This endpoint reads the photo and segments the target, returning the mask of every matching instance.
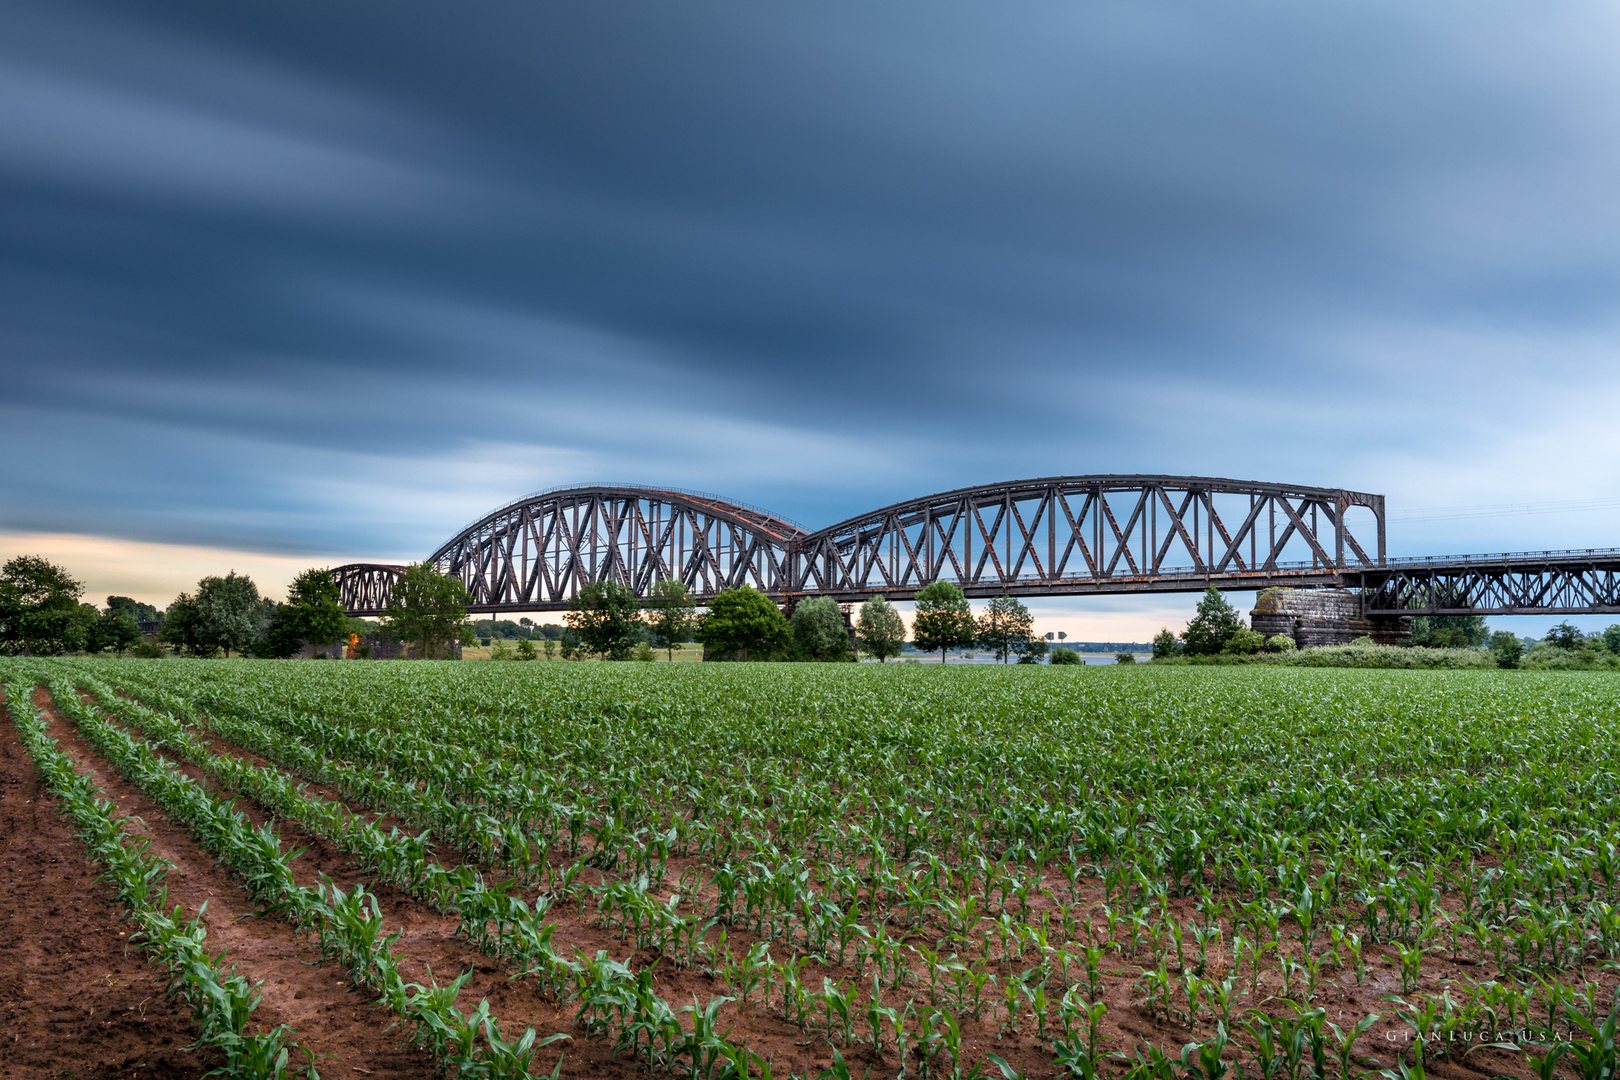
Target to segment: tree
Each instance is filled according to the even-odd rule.
[[[81,603],[77,609],[78,628],[75,632],[79,645],[85,652],[93,654],[110,649],[121,653],[141,638],[139,629],[125,613],[111,610],[99,611],[92,605]]]
[[[1484,615],[1452,615],[1448,616],[1417,616],[1413,618],[1411,628],[1411,640],[1413,645],[1433,648],[1464,647],[1477,647],[1485,644],[1489,633]]]
[[[285,659],[293,657],[302,648],[304,641],[300,628],[295,624],[290,606],[286,604],[277,604],[274,608],[265,630],[254,646],[254,654],[259,657]]]
[[[695,603],[682,580],[666,577],[653,584],[650,596],[645,602],[649,632],[654,646],[666,648],[669,660],[673,660],[673,645],[690,639],[695,623]]]
[[[108,596],[104,611],[123,616],[127,615],[130,621],[137,625],[142,622],[156,622],[160,620],[160,612],[154,606],[136,601],[132,598],[121,596]]]
[[[193,656],[205,655],[212,651],[211,647],[205,650],[201,636],[201,614],[195,599],[191,594],[183,592],[170,605],[164,615],[160,632],[160,639]]]
[[[709,602],[707,612],[699,619],[695,636],[705,647],[705,660],[737,660],[767,659],[787,642],[790,636],[788,623],[774,603],[767,597],[745,584],[739,588],[722,591]]]
[[[794,651],[801,657],[818,661],[843,659],[849,651],[848,631],[839,604],[830,597],[823,596],[802,600],[795,609],[790,622]]]
[[[969,604],[960,588],[948,581],[940,580],[926,586],[915,595],[916,612],[912,624],[913,643],[922,651],[940,650],[943,664],[946,650],[973,644],[976,638],[976,628]]]
[[[395,640],[416,643],[418,658],[431,659],[459,640],[469,598],[461,578],[439,573],[430,563],[411,564],[394,585],[382,627]]]
[[[88,652],[108,648],[120,653],[130,648],[142,638],[137,621],[126,608],[115,609],[110,606],[97,617],[95,638],[96,646],[92,650],[87,643]],[[145,621],[155,621],[156,610],[147,605],[140,605],[151,611],[155,618]]]
[[[261,598],[255,584],[245,575],[236,575],[233,570],[223,577],[215,576],[205,577],[200,581],[195,599],[200,621],[198,636],[203,649],[221,648],[228,659],[232,649],[245,653],[261,635],[273,612],[273,606]]]
[[[1246,628],[1243,621],[1218,590],[1212,586],[1206,590],[1198,604],[1195,615],[1181,636],[1185,644],[1185,651],[1190,655],[1211,655],[1219,653],[1236,632]]]
[[[626,660],[636,642],[640,621],[640,605],[632,590],[615,580],[609,579],[586,584],[570,602],[565,621],[576,633],[585,649],[611,660]]]
[[[282,617],[287,632],[296,635],[302,642],[314,645],[326,645],[340,638],[348,626],[348,617],[342,604],[340,591],[329,570],[311,568],[297,575],[290,586]]]
[[[1019,655],[1018,664],[1036,664],[1049,653],[1052,647],[1046,638],[1031,634],[1022,641],[1014,643],[1013,650]],[[1070,650],[1060,650],[1066,653]]]
[[[855,625],[862,648],[883,662],[890,657],[898,656],[906,637],[906,627],[900,614],[883,596],[877,596],[863,603]]]
[[[1434,648],[1463,647],[1478,647],[1485,644],[1489,635],[1484,615],[1418,615],[1412,619],[1410,640],[1413,645]],[[1412,607],[1466,608],[1474,606],[1465,592],[1458,587],[1436,583],[1414,595],[1409,602]]]
[[[1183,652],[1183,645],[1174,633],[1162,627],[1160,632],[1153,637],[1152,641],[1153,655],[1154,659],[1162,659],[1179,655]]]
[[[991,599],[985,613],[977,619],[977,641],[1005,664],[1010,654],[1026,644],[1031,638],[1032,617],[1021,602],[1009,595]]]
[[[1500,668],[1509,669],[1518,667],[1523,651],[1523,644],[1517,636],[1507,631],[1498,631],[1491,635],[1489,643],[1496,665]]]
[[[1570,650],[1579,649],[1585,642],[1584,636],[1579,629],[1568,623],[1564,622],[1552,627],[1543,639],[1546,643],[1556,648]]]
[[[39,556],[16,556],[0,567],[0,652],[27,655],[56,653],[79,647],[83,640],[82,623],[78,601],[84,590],[83,583],[75,579],[64,569]]]
[[[565,660],[574,660],[582,650],[580,638],[577,632],[570,628],[565,628],[559,640],[561,657]]]

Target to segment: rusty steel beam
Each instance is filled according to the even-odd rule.
[[[958,489],[888,506],[814,532],[759,508],[683,489],[614,484],[562,488],[518,499],[469,525],[425,560],[466,585],[474,614],[559,611],[589,582],[615,579],[642,597],[664,578],[682,579],[700,604],[726,589],[748,584],[783,604],[822,594],[849,603],[880,595],[903,601],[934,580],[952,580],[970,597],[1089,595],[1259,589],[1274,586],[1360,588],[1367,614],[1620,613],[1620,549],[1396,560],[1386,557],[1384,496],[1337,489],[1195,477],[1106,475],[1050,477]],[[355,615],[380,615],[403,566],[355,564],[333,570],[346,610]]]

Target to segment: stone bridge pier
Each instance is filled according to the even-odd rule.
[[[1403,644],[1411,638],[1410,617],[1401,615],[1367,615],[1363,613],[1360,594],[1343,589],[1299,589],[1275,587],[1261,590],[1250,614],[1252,629],[1269,638],[1279,634],[1291,637],[1299,648],[1347,644],[1358,637],[1369,636],[1377,644]]]

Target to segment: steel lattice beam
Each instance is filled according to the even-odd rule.
[[[562,611],[585,583],[612,578],[644,597],[659,579],[680,578],[701,603],[723,590],[747,583],[784,604],[820,594],[852,602],[876,595],[907,600],[932,580],[952,580],[970,597],[1070,595],[1260,589],[1273,585],[1361,588],[1367,613],[1620,613],[1620,551],[1553,552],[1418,560],[1386,559],[1384,496],[1342,490],[1195,477],[1112,475],[1052,477],[960,489],[892,505],[812,533],[777,515],[701,493],[630,485],[598,485],[552,490],[518,500],[469,525],[425,561],[465,582],[476,613]],[[358,563],[332,571],[350,614],[380,614],[403,567]]]

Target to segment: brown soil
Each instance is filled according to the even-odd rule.
[[[295,937],[293,926],[278,918],[255,918],[255,905],[240,886],[177,824],[167,818],[162,808],[117,774],[61,715],[50,709],[50,732],[81,773],[90,774],[121,812],[139,817],[129,828],[152,839],[153,853],[167,859],[175,868],[166,879],[170,901],[182,905],[189,915],[202,909],[211,948],[224,948],[243,976],[260,983],[261,1002],[253,1020],[266,1028],[285,1023],[295,1028],[297,1041],[315,1054],[322,1076],[432,1077],[433,1068],[425,1053],[401,1048],[400,1031],[383,1033],[394,1017],[388,1010],[373,1004],[369,993],[348,991],[341,971],[333,963],[319,963],[307,937]],[[51,704],[42,689],[35,701],[43,708]]]
[[[270,979],[259,1016],[269,1023],[290,1022],[307,1044],[333,1056],[321,1061],[322,1075],[430,1076],[425,1058],[397,1052],[397,1033],[379,1035],[393,1018],[358,994],[345,995],[331,966],[300,967],[298,960],[313,961],[278,920],[227,921],[216,916],[235,914],[251,911],[251,904],[186,834],[113,774],[64,720],[56,716],[52,731],[76,760],[95,770],[120,807],[146,816],[161,853],[182,868],[171,880],[171,894],[191,908],[210,896],[210,923],[250,977]],[[564,1076],[628,1078],[645,1074],[645,1065],[573,1026],[576,1003],[561,1005],[542,999],[528,981],[510,981],[506,972],[453,936],[457,922],[391,887],[376,889],[390,932],[397,930],[405,977],[425,982],[430,969],[442,983],[473,967],[460,1003],[465,1010],[485,996],[509,1037],[532,1025],[539,1033],[568,1032],[574,1040],[540,1051],[539,1064],[547,1073],[561,1051]],[[1385,1018],[1357,1043],[1358,1056],[1388,1067],[1410,1046],[1385,997],[1399,989],[1393,956],[1370,944],[1363,949],[1370,970],[1361,985],[1345,969],[1325,970],[1316,1003],[1343,1029],[1371,1011]],[[1147,1011],[1137,980],[1147,955],[1122,960],[1111,954],[1103,962],[1107,1013],[1101,1031],[1108,1049],[1126,1051],[1148,1042],[1175,1056],[1182,1044],[1209,1038],[1215,1026],[1207,1011],[1195,1030]],[[564,953],[605,951],[637,970],[656,961],[656,991],[675,1007],[734,991],[722,980],[693,969],[679,969],[647,952],[629,956],[629,946],[585,917],[571,903],[556,906],[547,917],[558,923],[553,943]],[[833,1053],[825,1036],[782,1021],[779,990],[770,1016],[757,1002],[725,1005],[720,1016],[732,1039],[771,1059],[775,1076],[814,1076],[829,1064]],[[1023,1031],[1002,1032],[1005,1010],[991,1009],[981,1021],[963,1021],[964,1066],[996,1053],[1031,1078],[1060,1075],[1050,1052],[1037,1042],[1026,1013]],[[308,849],[293,865],[299,881],[309,885],[322,872],[344,887],[364,878],[351,859],[287,822],[279,827],[287,845]],[[1430,1073],[1458,1080],[1503,1074],[1528,1075],[1519,1054],[1484,1049],[1462,1060],[1430,1061]],[[891,1042],[879,1056],[858,1045],[841,1048],[855,1075],[887,1076],[900,1070]],[[1257,1001],[1275,1015],[1287,1012],[1274,959],[1268,964],[1259,994],[1234,1009],[1234,1025]],[[1471,972],[1434,956],[1426,964],[1422,990],[1431,994]],[[885,1004],[928,1006],[927,976],[914,961],[920,981],[901,990],[884,990]],[[836,981],[853,979],[853,968],[810,965],[803,974],[806,985],[819,990],[824,975]],[[1021,921],[1039,922],[1043,911],[1058,919],[1057,903],[1034,894]],[[1032,956],[991,965],[1003,982],[1039,962]],[[733,927],[728,932],[730,955],[741,957],[758,938]],[[1231,966],[1224,946],[1211,956],[1210,973],[1218,981]],[[313,784],[308,791],[371,817],[329,788]],[[271,764],[226,743],[210,738],[214,753],[232,753],[259,764]],[[671,860],[665,896],[693,860]],[[1183,924],[1194,919],[1191,901],[1177,901],[1172,907]],[[266,820],[263,809],[244,799],[237,805],[258,823]],[[1101,888],[1082,882],[1084,897],[1101,902]],[[1066,896],[1068,885],[1047,879],[1051,891]],[[1248,988],[1248,963],[1235,981]],[[933,932],[910,942],[934,945]],[[776,941],[772,951],[782,960],[786,950]],[[869,968],[860,998],[871,990]]]
[[[96,871],[22,745],[8,714],[0,707],[0,921],[6,928],[0,947],[0,1077],[197,1077],[219,1063],[211,1056],[182,1050],[197,1037],[187,1009],[165,999],[163,979],[126,945],[131,929],[106,886],[95,882]]]

